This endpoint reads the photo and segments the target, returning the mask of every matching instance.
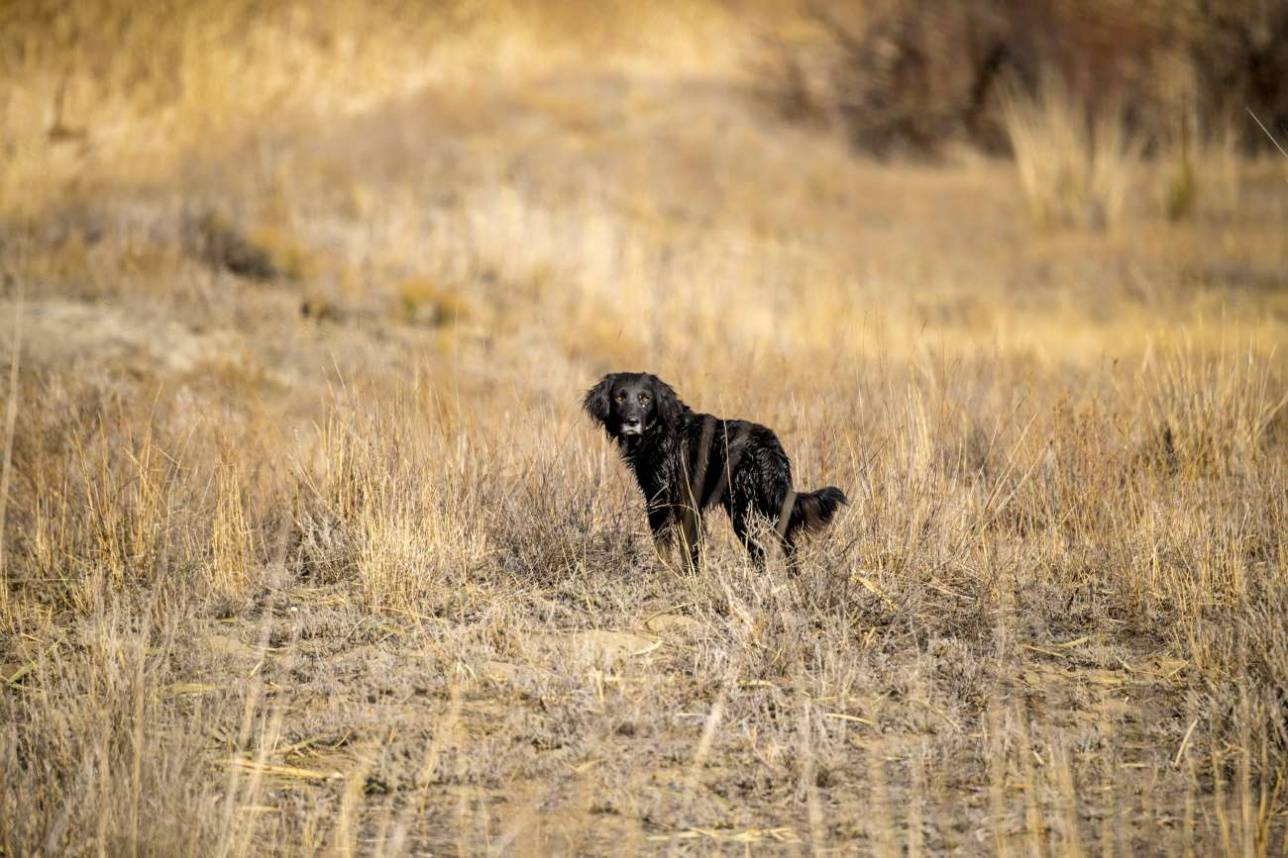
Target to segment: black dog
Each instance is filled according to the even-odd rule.
[[[679,400],[672,388],[650,373],[617,373],[608,375],[584,395],[584,408],[602,425],[632,469],[647,502],[648,521],[660,554],[664,557],[673,531],[678,528],[691,567],[698,566],[702,509],[718,503],[726,509],[736,533],[758,565],[764,566],[765,548],[753,537],[752,524],[757,516],[767,521],[791,564],[797,537],[802,531],[820,528],[831,520],[839,505],[849,503],[843,491],[832,486],[808,493],[793,492],[790,462],[773,432],[762,425],[740,420],[725,420],[694,412]]]

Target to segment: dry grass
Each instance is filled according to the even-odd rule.
[[[1091,115],[1061,84],[1048,82],[1035,98],[1013,92],[1006,99],[1003,116],[1025,197],[1035,222],[1042,227],[1087,227],[1103,229],[1120,223],[1140,158],[1140,144],[1132,139],[1123,118],[1114,111]],[[1194,168],[1185,161],[1178,185],[1193,179]],[[1192,186],[1178,187],[1180,196],[1193,194]],[[1177,200],[1170,207],[1188,207],[1189,203]]]
[[[1169,219],[1162,205],[1118,208],[1114,183],[1125,146],[1078,137],[1076,158],[1035,132],[1027,151],[1045,164],[1077,160],[1075,229],[1031,230],[1023,161],[934,167],[865,162],[828,131],[783,124],[740,77],[754,33],[732,30],[720,56],[701,60],[709,26],[737,18],[737,7],[624,17],[621,32],[568,6],[566,37],[506,6],[458,16],[451,56],[474,58],[467,88],[442,56],[403,80],[398,51],[378,61],[380,34],[412,13],[335,5],[325,12],[190,13],[188,61],[318,105],[228,126],[228,147],[176,139],[163,164],[105,155],[60,173],[53,152],[5,167],[12,188],[51,164],[40,193],[7,210],[0,250],[3,291],[5,406],[15,429],[6,462],[0,652],[0,850],[5,854],[821,853],[1278,854],[1284,849],[1288,678],[1288,424],[1285,377],[1288,192],[1279,163],[1236,163],[1238,193],[1218,214]],[[701,575],[663,569],[653,557],[636,489],[576,403],[601,371],[645,366],[706,411],[754,418],[779,429],[803,485],[841,484],[854,502],[833,530],[808,548],[800,576],[752,570],[717,515]],[[87,42],[78,58],[106,57],[102,88],[127,102],[119,139],[142,137],[141,116],[180,117],[175,103],[117,77],[144,52],[97,53]],[[199,239],[209,216],[278,263],[264,279],[236,274]],[[206,47],[205,20],[251,48]],[[1166,162],[1133,164],[1145,186],[1166,183]],[[23,129],[12,100],[2,129],[17,138]]]

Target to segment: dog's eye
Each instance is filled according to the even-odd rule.
[[[626,394],[623,392],[618,392],[615,398],[618,403],[624,402],[626,398]]]
[[[647,404],[650,400],[649,395],[645,394],[640,394],[639,398],[640,404]]]

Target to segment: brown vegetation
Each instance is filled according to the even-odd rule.
[[[814,38],[818,7],[560,5],[540,16],[523,4],[191,4],[158,12],[102,3],[5,10],[0,326],[6,436],[0,494],[0,850],[5,854],[823,853],[924,854],[1278,854],[1284,849],[1288,686],[1288,423],[1283,348],[1288,321],[1288,165],[1200,135],[1161,149],[1124,113],[1079,126],[1069,82],[1012,91],[998,126],[1015,141],[1015,162],[949,152],[942,163],[868,160],[847,134],[766,108],[766,75],[784,73],[767,33]],[[656,563],[631,478],[579,410],[579,394],[606,369],[653,369],[702,410],[752,418],[778,429],[803,485],[836,481],[853,504],[805,553],[800,576],[752,569],[724,526],[712,526],[704,571],[691,576]]]
[[[770,29],[766,84],[789,115],[811,115],[838,121],[862,149],[878,152],[940,153],[946,144],[965,140],[992,150],[1005,150],[1012,142],[1005,132],[1006,96],[1015,89],[1032,97],[1056,80],[1083,122],[1110,115],[1152,148],[1174,145],[1188,122],[1197,122],[1204,137],[1221,137],[1237,126],[1241,145],[1267,147],[1265,135],[1243,120],[1248,110],[1261,115],[1268,126],[1283,131],[1288,124],[1288,3],[1253,0],[1127,3],[1120,0],[975,0],[939,5],[894,0],[848,3],[812,0],[784,25]]]

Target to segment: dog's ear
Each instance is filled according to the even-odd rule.
[[[653,390],[657,413],[670,430],[675,430],[680,428],[685,411],[685,407],[671,387],[655,376],[651,375],[649,377]]]
[[[583,399],[583,407],[592,417],[602,425],[606,425],[610,415],[610,393],[615,375],[610,374],[603,377],[599,383],[587,391]]]

